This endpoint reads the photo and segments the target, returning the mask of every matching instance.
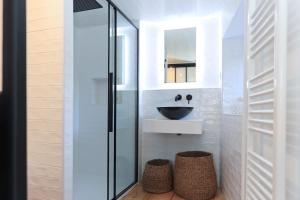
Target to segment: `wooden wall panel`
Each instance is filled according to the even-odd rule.
[[[28,200],[63,200],[63,185],[63,151],[63,117],[64,85],[64,20],[63,11],[64,1],[60,0],[27,0],[27,61],[28,65],[27,74],[28,80],[27,84],[28,92]]]

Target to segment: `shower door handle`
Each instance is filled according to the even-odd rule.
[[[113,73],[109,73],[108,80],[108,131],[109,133],[113,132],[113,101],[114,103],[113,98]]]

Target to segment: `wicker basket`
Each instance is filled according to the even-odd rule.
[[[176,154],[175,169],[175,179],[174,181],[175,193],[187,200],[208,200],[212,199],[216,196],[217,192],[217,183],[215,170],[213,161],[213,157],[211,153],[204,152],[198,151],[192,151],[190,152],[184,152]]]
[[[143,176],[142,182],[143,188],[146,191],[152,193],[160,194],[161,193],[165,193],[171,191],[173,188],[173,183],[172,185],[173,179],[172,170],[170,162],[167,160],[155,159],[157,160],[152,160],[147,162]]]

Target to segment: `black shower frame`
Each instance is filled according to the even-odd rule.
[[[3,67],[3,90],[0,94],[0,132],[1,136],[0,143],[0,148],[1,162],[2,169],[0,173],[0,199],[19,200],[26,200],[27,196],[27,171],[26,122],[26,0],[3,0],[3,44],[2,48],[3,58],[3,62],[0,63]]]
[[[113,76],[114,82],[113,95],[111,92],[111,86],[109,86],[108,91],[109,104],[108,107],[111,108],[113,107],[114,109],[109,109],[108,118],[108,127],[110,127],[114,130],[108,130],[107,139],[107,200],[109,200],[110,190],[110,167],[109,163],[110,153],[110,133],[113,132],[114,134],[114,142],[113,175],[113,200],[117,200],[119,198],[124,194],[138,182],[138,163],[139,149],[138,145],[139,137],[138,133],[139,131],[139,29],[126,15],[119,7],[110,0],[106,0],[108,3],[108,21],[109,19],[108,28],[108,72],[110,72],[110,68],[111,66],[110,62],[111,54],[110,44],[111,14],[111,8],[113,8],[114,14],[114,20],[113,24],[114,35],[113,33],[114,39],[114,72]],[[116,99],[117,91],[117,84],[116,80],[117,68],[117,13],[121,14],[136,30],[137,34],[137,49],[136,47],[137,53],[137,61],[136,59],[137,72],[136,76],[137,80],[136,105],[137,105],[136,110],[136,123],[135,127],[136,131],[135,136],[135,178],[134,182],[129,185],[129,186],[119,193],[117,195],[116,186],[116,156],[117,144],[116,125],[117,117],[116,113],[117,103]],[[109,111],[113,110],[113,115]],[[111,73],[108,74],[111,76]],[[113,102],[113,105],[110,103]]]

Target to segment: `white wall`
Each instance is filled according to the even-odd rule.
[[[286,200],[295,200],[299,199],[300,193],[300,156],[300,113],[300,56],[299,58],[300,50],[300,29],[299,25],[300,19],[300,15],[299,11],[300,7],[300,1],[288,0],[288,28],[288,47],[287,80],[287,129],[286,164]]]
[[[222,114],[221,139],[221,170],[222,176],[221,181],[222,191],[226,200],[241,200],[242,182],[242,144],[244,100],[244,70],[245,66],[244,55],[244,42],[243,31],[244,7],[242,2],[227,31],[223,40],[223,78],[222,82],[223,91]]]
[[[213,15],[205,18],[195,19],[185,19],[173,21],[163,21],[159,23],[148,21],[141,21],[140,26],[140,85],[142,90],[173,89],[200,88],[221,88],[221,82],[222,42],[222,30],[221,15]],[[197,67],[197,83],[173,84],[165,84],[164,81],[164,43],[164,30],[170,29],[187,28],[189,27],[197,27],[196,61]]]
[[[242,161],[242,149],[243,117],[243,99],[244,83],[243,79],[244,73],[243,46],[244,38],[240,36],[240,37],[227,38],[223,40],[223,104],[221,134],[221,157],[222,179],[222,190],[226,199],[231,200],[240,200],[241,198]]]
[[[74,118],[73,112],[74,108],[73,99],[74,91],[73,87],[74,69],[74,35],[73,12],[73,0],[64,0],[64,26],[65,24],[64,33],[64,56],[65,54],[64,63],[64,200],[73,200],[73,116]]]

